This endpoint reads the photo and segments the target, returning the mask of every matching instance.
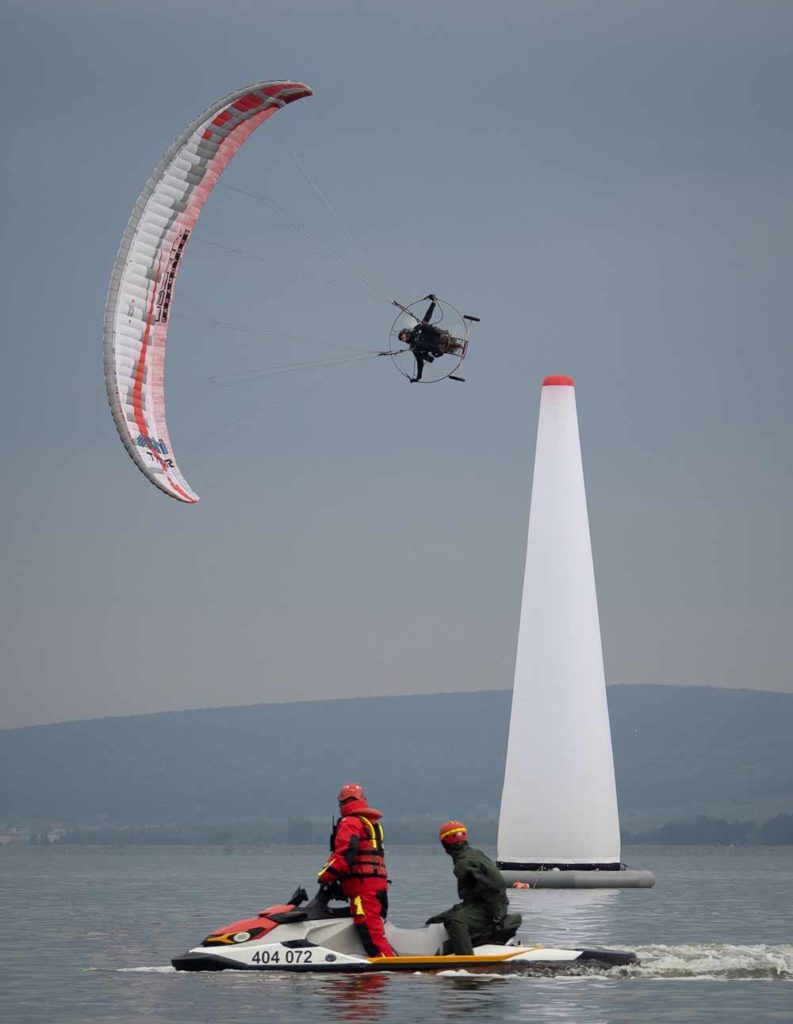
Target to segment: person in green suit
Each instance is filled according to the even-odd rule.
[[[474,946],[498,941],[508,912],[505,881],[492,860],[479,850],[469,846],[466,826],[458,821],[449,821],[440,827],[439,838],[445,850],[452,858],[461,902],[440,914],[431,917],[426,923],[443,923],[449,936],[453,955],[474,955]]]

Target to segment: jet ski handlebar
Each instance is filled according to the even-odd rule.
[[[308,900],[308,895],[305,889],[300,885],[286,903],[290,905],[297,907]]]

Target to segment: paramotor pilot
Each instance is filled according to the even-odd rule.
[[[429,294],[430,303],[422,319],[412,327],[403,327],[398,334],[398,339],[409,348],[415,358],[416,366],[415,375],[410,378],[411,382],[421,382],[425,363],[432,363],[435,359],[447,354],[459,355],[463,349],[463,342],[455,338],[447,331],[430,322],[436,309],[437,297]]]

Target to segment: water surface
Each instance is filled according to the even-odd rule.
[[[629,862],[656,872],[655,890],[513,891],[511,904],[525,916],[520,938],[531,944],[607,946],[638,951],[642,966],[570,978],[381,975],[332,977],[241,973],[181,974],[170,969],[170,958],[201,940],[210,930],[287,898],[300,883],[310,890],[325,852],[300,847],[226,852],[214,848],[125,848],[121,849],[0,847],[0,897],[6,922],[0,940],[0,1004],[6,1024],[48,1021],[60,1024],[117,1024],[274,1021],[378,1021],[567,1022],[571,1024],[717,1024],[793,1021],[793,849],[638,848],[624,852]],[[398,925],[413,926],[456,900],[449,858],[429,847],[389,849],[392,918]]]

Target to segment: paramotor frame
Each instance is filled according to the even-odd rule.
[[[436,383],[446,379],[463,380],[457,374],[467,354],[470,335],[469,319],[447,300],[427,296],[406,305],[393,301],[401,309],[392,324],[389,335],[388,353],[397,369],[406,379],[415,380],[416,360],[411,348],[398,338],[404,329],[410,330],[423,320],[429,302],[434,301],[435,307],[429,323],[441,327],[452,343],[460,346],[454,350],[426,361],[420,383]]]

